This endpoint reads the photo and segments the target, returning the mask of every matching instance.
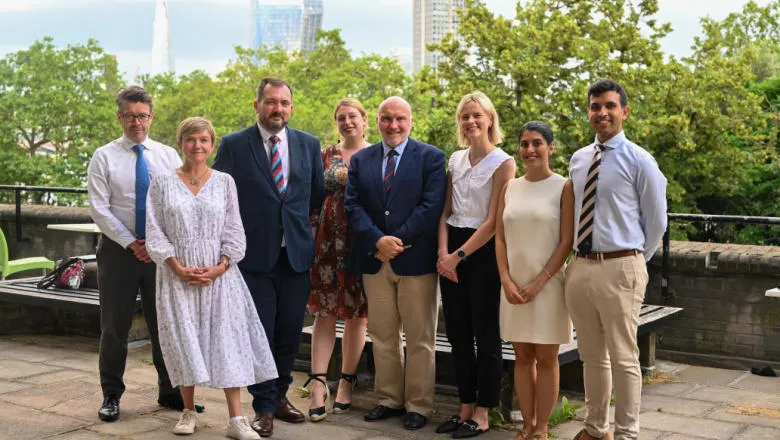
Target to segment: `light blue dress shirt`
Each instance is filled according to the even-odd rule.
[[[635,249],[643,252],[646,261],[650,261],[662,238],[667,226],[666,179],[659,169],[655,160],[648,152],[626,138],[625,133],[621,132],[603,144],[607,147],[602,153],[596,195],[593,234],[593,252],[606,252]],[[574,152],[570,163],[569,174],[574,186],[575,202],[575,251],[577,242],[578,225],[588,170],[591,165],[597,140],[593,143]]]
[[[409,137],[393,149],[398,153],[395,162],[395,168],[394,173],[397,172],[398,166],[406,146],[408,143]],[[384,141],[382,141],[383,151],[383,157],[381,166],[380,171],[380,175],[383,175],[387,162],[388,154],[391,149]]]

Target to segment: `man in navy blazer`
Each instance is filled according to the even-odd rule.
[[[291,85],[277,78],[264,78],[260,83],[254,105],[259,123],[223,137],[213,167],[230,174],[235,179],[241,216],[246,235],[247,247],[245,257],[238,265],[250,290],[276,362],[279,378],[249,387],[256,415],[250,426],[264,438],[273,434],[273,418],[293,423],[303,422],[306,417],[286,399],[286,393],[292,381],[291,371],[299,345],[305,309],[310,289],[309,271],[314,257],[314,241],[310,213],[320,206],[325,195],[320,143],[315,136],[287,127],[293,107]]]
[[[379,398],[378,405],[363,417],[369,422],[408,413],[404,424],[407,429],[419,429],[425,425],[432,412],[435,381],[435,342],[438,308],[436,267],[437,251],[437,225],[443,209],[446,189],[445,154],[438,148],[409,138],[412,122],[410,104],[400,97],[390,97],[379,106],[377,124],[383,140],[354,154],[351,159],[345,202],[349,225],[355,235],[350,261],[362,275],[368,302],[368,332],[372,340],[376,369],[375,390]],[[402,328],[406,336],[407,358],[404,363],[401,335]]]

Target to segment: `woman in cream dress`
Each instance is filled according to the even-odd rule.
[[[574,221],[574,197],[571,181],[551,171],[548,160],[554,149],[552,130],[542,122],[528,122],[521,129],[519,154],[526,168],[526,174],[507,183],[499,200],[496,230],[496,253],[502,288],[500,311],[500,327],[502,339],[513,343],[516,358],[514,376],[515,388],[524,422],[523,428],[515,439],[546,439],[547,423],[557,400],[559,376],[558,369],[558,344],[570,343],[572,334],[572,327],[564,301],[564,283],[562,267],[572,248]]]

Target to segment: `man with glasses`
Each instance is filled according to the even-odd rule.
[[[100,380],[104,399],[97,416],[105,422],[119,419],[119,401],[125,389],[123,378],[127,354],[127,340],[133,319],[137,294],[141,293],[143,310],[151,340],[153,361],[158,374],[159,397],[158,404],[181,411],[183,402],[179,391],[171,385],[159,346],[155,299],[155,280],[156,266],[150,258],[145,247],[146,194],[152,177],[182,166],[182,161],[174,149],[148,138],[148,131],[154,116],[151,96],[141,86],[131,86],[120,91],[116,100],[118,107],[117,118],[123,129],[124,135],[95,151],[88,168],[88,187],[91,215],[102,233],[97,251],[101,333],[99,353]]]

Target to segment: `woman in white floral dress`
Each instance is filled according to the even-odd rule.
[[[259,438],[242,415],[240,404],[240,387],[262,382],[278,377],[275,365],[264,331],[247,287],[236,265],[243,258],[246,246],[244,231],[239,213],[235,183],[229,175],[210,169],[206,163],[215,146],[215,132],[210,122],[202,118],[188,118],[179,125],[177,143],[185,157],[182,167],[154,179],[149,189],[147,204],[147,227],[146,246],[150,256],[158,265],[156,278],[158,325],[162,352],[172,383],[179,386],[186,407],[173,432],[177,434],[192,434],[197,426],[197,416],[194,410],[194,385],[224,389],[230,417],[227,430],[228,437],[242,440]]]

